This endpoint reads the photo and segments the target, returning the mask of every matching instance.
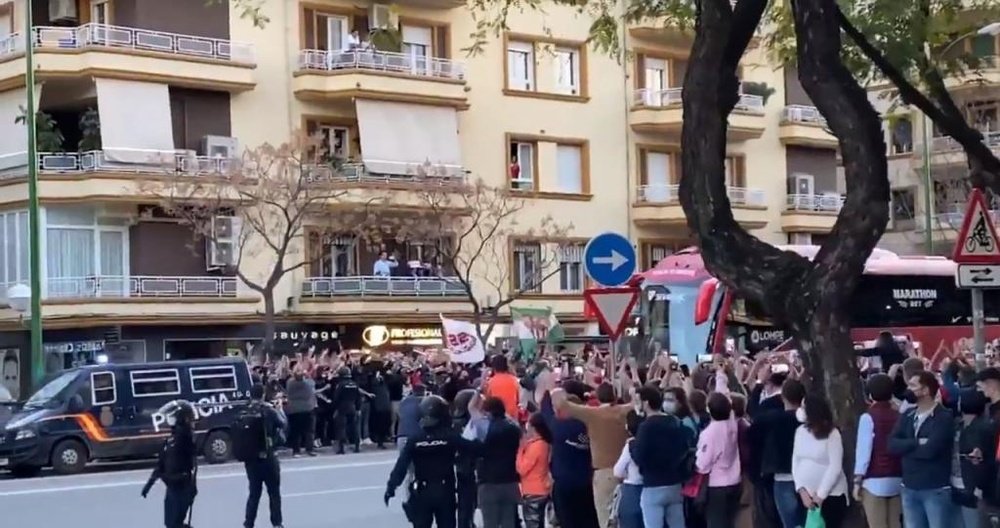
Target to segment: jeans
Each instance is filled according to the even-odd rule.
[[[646,487],[641,491],[640,503],[645,528],[663,528],[667,526],[671,528],[685,528],[684,498],[681,492],[683,487],[679,484],[670,486]]]
[[[955,519],[952,525],[953,528],[979,528],[980,524],[980,517],[978,508],[973,508],[956,505],[954,509],[954,517]]]
[[[933,528],[948,527],[954,518],[954,506],[952,501],[950,488],[944,488],[928,490],[915,490],[904,488],[902,492],[902,503],[904,523],[905,528]]]
[[[524,528],[545,528],[545,513],[549,500],[548,496],[524,496],[522,499],[522,516],[524,523]]]
[[[246,505],[244,527],[253,528],[257,515],[263,487],[267,490],[269,501],[270,521],[272,526],[278,526],[282,524],[282,512],[280,490],[280,467],[278,459],[272,456],[268,458],[246,461],[244,465],[249,483],[249,493]]]
[[[618,524],[619,528],[644,528],[643,524],[642,509],[640,503],[640,499],[642,491],[641,485],[627,484],[622,484],[620,490],[618,510]]]
[[[508,483],[506,484],[480,484],[478,492],[479,496],[479,505],[482,516],[484,528],[515,528],[517,516],[517,510],[520,500],[520,491],[518,483]]]
[[[773,487],[775,504],[781,520],[783,528],[798,528],[803,526],[805,521],[805,512],[798,495],[795,490],[794,482],[790,481],[775,481]]]

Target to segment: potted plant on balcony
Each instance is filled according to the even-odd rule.
[[[770,96],[777,92],[775,89],[771,87],[766,83],[762,82],[743,81],[741,84],[741,89],[742,93],[746,94],[759,96],[762,98],[764,105],[766,105]]]
[[[370,30],[368,38],[372,46],[378,51],[398,53],[402,51],[402,36],[400,31],[390,28],[376,28]]]
[[[99,115],[97,109],[91,107],[82,113],[79,119],[79,125],[81,132],[81,136],[77,148],[79,152],[88,152],[102,149],[101,138],[101,131]]]
[[[62,133],[58,128],[58,124],[52,116],[46,112],[38,111],[35,118],[36,140],[36,147],[38,152],[61,152],[63,149],[64,137]],[[26,118],[27,110],[24,106],[20,106],[20,115],[16,116],[15,123],[20,124],[26,124]]]

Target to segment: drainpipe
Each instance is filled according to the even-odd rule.
[[[933,254],[933,231],[931,207],[932,207],[932,200],[931,196],[932,192],[931,159],[931,135],[929,129],[929,122],[926,114],[922,114],[923,140],[923,161],[924,183],[924,209],[925,231],[925,244],[927,255]]]

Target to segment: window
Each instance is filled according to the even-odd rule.
[[[985,58],[997,55],[997,49],[996,45],[997,37],[994,35],[977,35],[971,39],[971,52],[974,57],[979,58]]]
[[[534,44],[529,42],[509,42],[507,48],[507,88],[515,90],[531,91],[535,89],[534,76],[535,65],[534,52]]]
[[[66,206],[46,208],[45,254],[47,295],[51,297],[77,297],[124,296],[129,292],[127,266],[128,229],[126,218],[98,216],[94,208]]]
[[[905,188],[903,189],[893,189],[891,192],[891,215],[892,227],[895,229],[905,229],[912,228],[915,215],[916,191],[912,188]]]
[[[117,402],[117,396],[114,373],[110,372],[95,372],[91,374],[91,393],[93,405],[107,405]]]
[[[322,243],[322,254],[319,259],[320,267],[320,277],[337,277],[358,276],[357,249],[357,238],[350,235],[336,235],[324,239]]]
[[[728,156],[725,160],[725,182],[727,187],[744,187],[744,173],[745,161],[742,156]]]
[[[807,174],[793,174],[789,179],[789,193],[798,197],[809,199],[815,194],[815,179],[813,175]]]
[[[231,391],[236,390],[237,384],[235,370],[233,366],[215,366],[211,367],[191,367],[190,372],[192,391],[196,393]]]
[[[133,395],[136,397],[148,397],[176,395],[180,393],[180,384],[178,371],[175,369],[135,371],[130,373],[130,379],[132,386]]]
[[[110,22],[109,0],[92,0],[90,6],[90,22],[96,24],[109,24]]]
[[[642,244],[642,256],[643,271],[654,267],[665,258],[690,245],[687,241],[665,241],[663,242],[647,242]]]
[[[402,40],[402,52],[410,62],[412,73],[416,74],[427,72],[429,66],[428,57],[432,56],[433,34],[433,30],[429,27],[404,25],[401,32]]]
[[[557,183],[559,192],[579,194],[583,192],[583,148],[579,145],[561,145],[557,145],[557,164],[558,176]]]
[[[985,133],[998,130],[998,109],[1000,105],[997,101],[983,101],[981,102],[971,103],[967,105],[968,122],[978,130]]]
[[[511,183],[511,188],[515,190],[529,191],[535,189],[535,149],[536,145],[534,142],[516,141],[512,141],[509,146],[509,155],[510,159],[509,172]]]
[[[513,273],[514,289],[519,292],[536,293],[541,293],[541,248],[540,244],[534,243],[517,243],[514,248],[513,261],[514,266]]]
[[[348,40],[350,35],[348,18],[341,16],[319,15],[319,23],[324,23],[326,31],[325,49],[331,51],[342,50],[348,48]]]
[[[0,247],[4,251],[0,261],[0,282],[8,287],[18,283],[27,283],[29,279],[29,274],[28,213],[24,211],[13,211],[0,214]]]
[[[903,154],[908,154],[913,152],[913,125],[910,117],[899,117],[891,122],[890,139],[890,154],[894,155]]]
[[[812,237],[811,233],[799,232],[788,233],[788,243],[792,245],[812,245]]]
[[[325,125],[320,125],[319,129],[322,139],[322,145],[331,157],[338,160],[346,160],[350,158],[350,129],[346,127]]]
[[[558,93],[576,95],[580,94],[580,64],[579,59],[580,57],[578,49],[561,48],[557,48],[554,52],[555,78],[556,89]]]
[[[559,265],[560,291],[566,293],[574,293],[583,291],[585,283],[584,272],[582,263],[583,257],[584,244],[574,243],[572,244],[564,244],[559,247]]]

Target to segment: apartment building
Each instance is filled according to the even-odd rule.
[[[32,14],[37,106],[41,116],[38,159],[29,161],[22,115],[25,98],[25,5],[16,0],[0,6],[0,262],[0,280],[7,288],[27,281],[27,165],[38,163],[41,206],[43,311],[48,369],[59,370],[81,352],[104,349],[114,361],[134,361],[238,353],[260,340],[261,300],[227,270],[227,246],[193,244],[192,230],[159,213],[142,186],[144,181],[224,176],[243,148],[287,141],[297,129],[322,136],[330,152],[344,162],[336,183],[367,192],[393,192],[393,206],[379,213],[404,220],[418,206],[406,193],[429,183],[413,175],[412,167],[429,161],[442,170],[436,178],[482,179],[528,204],[516,219],[525,232],[507,240],[510,289],[528,289],[516,305],[550,306],[569,328],[583,329],[581,249],[588,238],[608,230],[627,234],[636,242],[644,269],[691,240],[676,193],[680,175],[681,88],[691,35],[650,23],[622,28],[629,59],[620,61],[585,46],[590,20],[569,6],[546,6],[544,12],[511,13],[508,33],[491,37],[479,54],[466,55],[476,23],[458,0],[402,0],[392,4],[322,0],[265,2],[266,27],[259,29],[226,6],[206,6],[204,0],[35,0]],[[731,121],[726,180],[737,220],[769,243],[815,243],[831,228],[844,192],[836,171],[836,143],[790,71],[775,68],[755,46],[742,64],[743,95]],[[471,310],[462,292],[449,278],[408,273],[388,279],[371,277],[379,251],[397,252],[402,262],[433,260],[429,242],[386,235],[377,247],[346,234],[301,242],[314,261],[280,284],[278,344],[337,338],[348,348],[438,340],[438,313],[460,316]],[[3,354],[27,356],[24,313],[0,310]],[[562,240],[537,239],[529,231],[547,215],[573,227]],[[501,300],[496,287],[472,281],[484,306]],[[558,255],[550,270],[539,270],[545,252]],[[265,262],[250,262],[249,272],[266,269]],[[232,227],[219,218],[221,232]]]

